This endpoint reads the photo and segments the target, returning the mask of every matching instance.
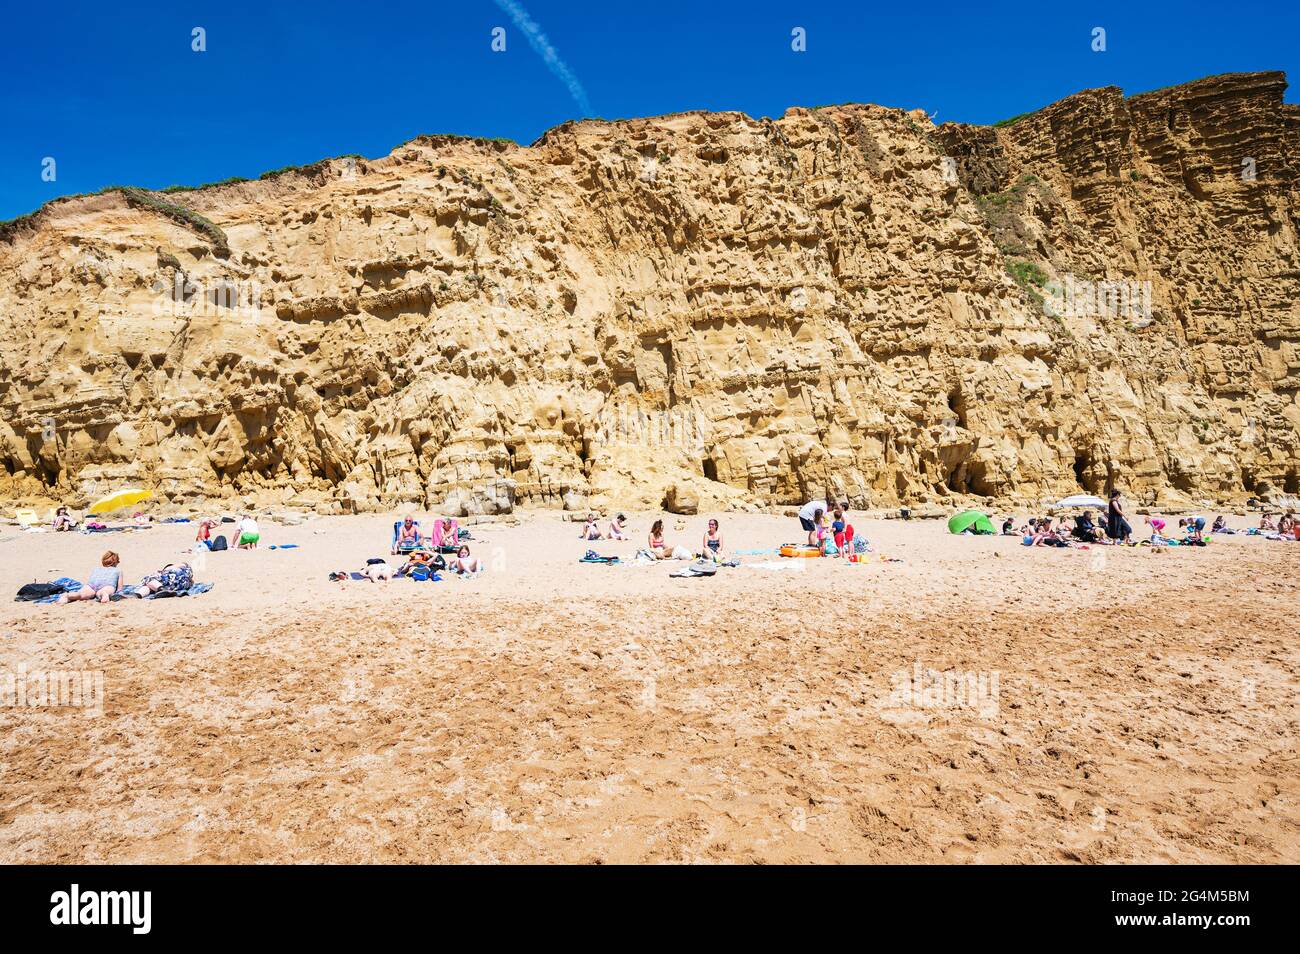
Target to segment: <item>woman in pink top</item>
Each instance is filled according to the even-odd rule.
[[[459,547],[459,531],[458,522],[448,516],[434,522],[431,538],[432,546],[437,550],[447,549],[455,553]]]

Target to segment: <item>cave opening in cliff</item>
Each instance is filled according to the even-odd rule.
[[[1097,491],[1093,458],[1085,452],[1075,454],[1073,468],[1077,485],[1086,492],[1095,494]]]
[[[1292,495],[1300,494],[1300,476],[1294,470],[1285,476],[1283,489],[1284,493]]]
[[[713,481],[718,481],[718,471],[716,462],[711,458],[705,457],[702,463],[703,473],[706,479]]]

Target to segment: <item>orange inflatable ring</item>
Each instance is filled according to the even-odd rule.
[[[814,546],[790,544],[786,544],[781,547],[779,552],[782,557],[806,558],[819,557],[823,555],[820,548]]]

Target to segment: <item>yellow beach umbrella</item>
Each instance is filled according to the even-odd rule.
[[[108,513],[133,504],[151,497],[151,491],[137,488],[127,488],[109,495],[97,501],[88,508],[88,513],[97,514]]]

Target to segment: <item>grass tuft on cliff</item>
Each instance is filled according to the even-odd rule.
[[[136,187],[120,187],[112,187],[121,193],[130,206],[154,211],[192,229],[210,240],[213,246],[214,253],[221,257],[229,256],[230,250],[225,232],[204,216],[186,207],[167,201]]]

